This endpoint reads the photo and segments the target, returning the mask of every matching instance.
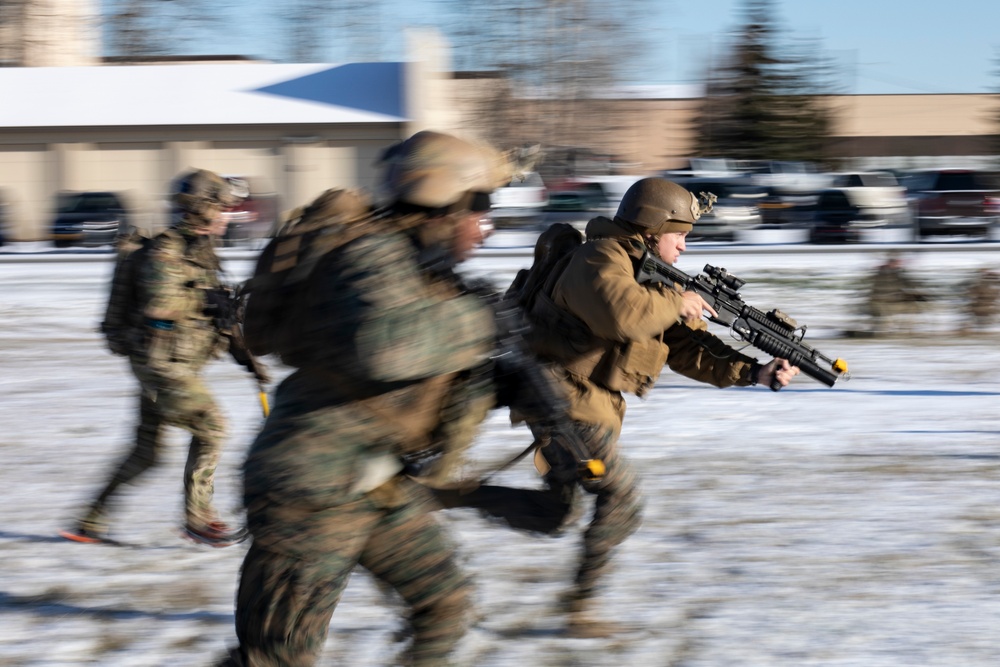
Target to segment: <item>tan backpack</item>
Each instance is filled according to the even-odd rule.
[[[298,319],[301,310],[293,307],[317,264],[326,254],[371,231],[371,205],[369,196],[360,190],[328,189],[291,219],[266,246],[258,259],[253,276],[242,287],[240,297],[243,310],[243,333],[248,349],[255,355],[277,354],[286,364],[295,365],[291,358],[299,347],[299,338],[302,328]]]

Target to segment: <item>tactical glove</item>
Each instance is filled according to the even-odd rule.
[[[230,331],[237,324],[236,309],[236,304],[230,291],[224,288],[214,288],[204,290],[205,303],[203,313],[212,318],[214,326],[221,331]]]

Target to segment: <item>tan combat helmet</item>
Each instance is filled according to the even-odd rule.
[[[185,173],[175,179],[172,190],[172,202],[179,212],[190,214],[207,224],[211,208],[222,209],[237,205],[246,196],[235,183],[228,181],[215,173],[204,169],[197,169]]]
[[[487,195],[510,179],[511,175],[504,159],[493,148],[483,145],[477,145],[450,135],[432,131],[421,131],[388,149],[381,158],[385,168],[381,184],[385,195],[394,202],[429,209],[445,209],[456,210],[471,208],[474,195]]]
[[[628,189],[622,199],[615,217],[651,234],[656,235],[665,233],[690,231],[702,214],[711,210],[711,198],[707,196],[704,204],[693,194],[680,185],[662,178],[650,177],[639,180]]]

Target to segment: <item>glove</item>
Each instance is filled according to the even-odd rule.
[[[205,302],[203,313],[212,318],[214,326],[221,331],[230,331],[237,323],[235,302],[229,290],[223,288],[205,289],[204,294]]]
[[[247,369],[261,383],[265,385],[271,383],[271,378],[265,367],[260,361],[250,354],[246,347],[239,343],[236,336],[231,336],[229,339],[229,352],[232,358],[239,364]]]
[[[460,288],[464,293],[476,296],[488,304],[492,305],[499,301],[500,295],[495,285],[485,278],[469,277],[461,277],[459,281]]]

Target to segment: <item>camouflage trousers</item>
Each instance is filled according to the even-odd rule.
[[[484,485],[468,492],[436,491],[435,495],[444,507],[472,507],[503,521],[513,528],[544,534],[559,534],[565,526],[575,520],[580,503],[579,488],[595,496],[594,513],[583,537],[582,554],[576,573],[574,590],[570,594],[570,599],[587,600],[595,595],[600,580],[610,569],[613,550],[638,529],[641,522],[642,503],[638,485],[638,476],[630,462],[621,454],[613,431],[581,424],[579,429],[594,456],[606,464],[606,475],[599,481],[563,481],[567,476],[551,472],[545,476],[545,489],[529,489]]]
[[[331,618],[355,566],[361,565],[383,585],[395,590],[408,608],[412,640],[404,664],[420,667],[446,667],[450,653],[466,631],[471,608],[471,585],[456,565],[454,549],[431,512],[436,507],[425,490],[405,478],[393,480],[359,500],[325,510],[281,506],[262,498],[248,501],[248,524],[255,539],[242,566],[236,609],[236,630],[240,645],[220,666],[239,667],[308,667],[314,665],[322,651]]]
[[[185,520],[190,525],[200,527],[218,519],[213,503],[215,471],[226,435],[226,421],[213,396],[198,373],[176,374],[168,380],[133,361],[132,368],[141,385],[139,401],[139,422],[134,446],[115,469],[106,485],[91,505],[90,510],[84,520],[85,527],[101,530],[106,522],[109,503],[123,484],[130,483],[157,463],[163,449],[164,426],[178,427],[192,433],[184,474]]]

